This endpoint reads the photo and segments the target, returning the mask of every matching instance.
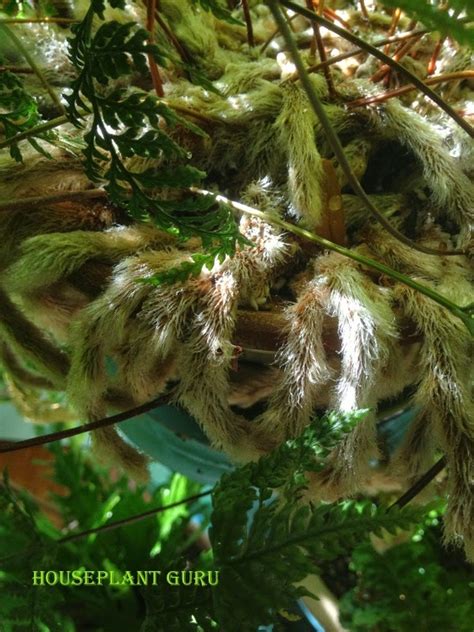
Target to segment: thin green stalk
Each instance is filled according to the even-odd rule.
[[[474,335],[474,305],[470,305],[463,308],[429,287],[419,283],[402,273],[386,265],[326,239],[314,233],[285,221],[275,215],[264,212],[239,202],[233,201],[221,195],[208,191],[192,187],[191,190],[202,195],[212,195],[216,201],[230,206],[240,211],[260,218],[270,224],[278,226],[289,232],[316,243],[329,250],[334,251],[365,266],[376,270],[420,292],[448,310],[454,315],[461,319],[473,337]]]
[[[373,204],[356,177],[346,157],[341,143],[330,122],[325,110],[314,89],[310,78],[302,60],[292,34],[280,10],[277,0],[268,0],[268,4],[290,51],[301,81],[316,115],[320,121],[332,149],[349,183],[358,197],[362,200],[369,211],[390,234],[406,245],[425,254],[436,255],[454,255],[465,254],[461,251],[440,251],[417,244],[393,227],[387,219]]]
[[[289,0],[280,0],[281,4],[287,8],[306,17],[306,18],[319,24],[374,56],[383,62],[396,70],[407,78],[421,91],[433,101],[449,116],[472,137],[474,137],[474,128],[435,92],[416,76],[402,65],[383,53],[374,46],[366,42],[352,33],[338,26],[314,12],[295,4]],[[274,0],[269,0],[267,3],[278,8]]]
[[[210,489],[169,504],[153,508],[138,514],[130,515],[125,518],[111,522],[80,532],[65,536],[56,540],[56,543],[61,544],[81,539],[90,535],[101,533],[125,526],[141,520],[146,519],[173,508],[196,501],[211,494],[214,489]]]
[[[0,150],[10,146],[14,143],[27,139],[33,136],[37,136],[42,133],[50,130],[69,122],[69,119],[67,115],[62,115],[44,123],[38,125],[5,140],[0,143]]]
[[[49,84],[43,73],[30,53],[21,40],[7,25],[0,23],[0,33],[4,33],[8,37],[9,37],[16,47],[24,57],[50,96],[52,100],[62,114],[66,114],[66,111],[58,96]]]

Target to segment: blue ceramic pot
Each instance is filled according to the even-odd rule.
[[[175,472],[182,473],[191,479],[204,484],[214,484],[222,474],[233,469],[233,464],[224,454],[211,447],[207,438],[193,417],[176,406],[166,405],[120,424],[120,428],[127,438],[154,461],[158,462]],[[413,410],[404,410],[379,422],[379,434],[391,454],[400,443],[414,415]]]
[[[213,484],[220,478],[222,474],[233,469],[233,465],[224,454],[210,447],[208,440],[195,420],[183,410],[174,406],[166,405],[157,408],[149,413],[144,414],[120,424],[120,429],[132,443],[148,456],[166,466],[171,470],[185,475],[189,478],[204,484]]]

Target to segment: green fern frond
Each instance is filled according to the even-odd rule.
[[[135,220],[150,221],[184,239],[196,235],[202,238],[203,246],[215,249],[204,257],[196,258],[191,265],[172,272],[166,279],[153,279],[153,283],[180,279],[199,272],[204,265],[210,265],[215,256],[222,258],[235,252],[235,246],[243,241],[232,213],[229,209],[188,196],[173,202],[160,199],[159,189],[176,189],[184,191],[203,180],[206,174],[189,164],[188,152],[172,138],[171,132],[178,125],[195,135],[205,135],[202,130],[175,112],[154,96],[138,89],[126,91],[120,88],[109,89],[112,82],[123,76],[135,73],[148,74],[147,57],[151,55],[158,64],[165,66],[168,62],[168,52],[148,43],[148,33],[133,23],[122,24],[113,21],[102,24],[94,33],[94,18],[102,15],[105,5],[101,2],[93,2],[81,23],[73,28],[74,37],[70,41],[70,59],[78,71],[78,77],[72,84],[70,94],[66,96],[69,115],[76,126],[84,127],[87,115],[91,117],[89,129],[84,136],[86,143],[84,151],[86,173],[92,181],[102,184],[115,204],[123,206]],[[157,167],[131,168],[126,161],[131,158],[152,159]]]
[[[248,630],[257,630],[258,626],[274,622],[280,609],[291,609],[295,601],[307,592],[296,584],[315,571],[319,562],[332,559],[348,551],[371,533],[391,532],[406,528],[420,519],[420,511],[411,509],[386,511],[369,501],[353,501],[315,506],[301,503],[300,496],[306,482],[305,472],[321,470],[330,451],[367,411],[346,414],[332,413],[308,427],[300,437],[286,442],[271,454],[222,477],[213,494],[214,508],[210,535],[217,567],[221,569],[221,578],[214,594],[216,617],[226,630],[237,630],[235,622],[245,621]]]
[[[25,89],[23,83],[18,76],[11,72],[7,71],[0,73],[0,135],[7,140],[11,139],[18,134],[32,128],[39,123],[40,119],[36,102],[32,96]],[[22,162],[22,155],[18,143],[13,142],[10,146],[10,154],[13,159],[18,162]],[[47,157],[51,157],[35,138],[29,138],[28,140],[31,146],[37,151]]]
[[[209,614],[212,610],[212,588],[205,586],[173,586],[163,580],[143,593],[147,610],[145,619],[139,632],[158,632],[164,630],[171,632],[215,632],[218,628],[216,623]],[[163,570],[162,575],[167,575]]]

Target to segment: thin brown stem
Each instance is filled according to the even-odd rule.
[[[247,39],[249,47],[254,48],[255,44],[252,21],[249,7],[248,0],[242,0],[242,7],[245,21],[247,30]]]
[[[416,45],[423,35],[420,35],[415,38],[412,38],[408,41],[406,41],[399,45],[393,55],[392,59],[398,62]],[[380,68],[372,77],[371,79],[373,82],[377,82],[381,80],[389,74],[391,70],[390,66],[384,63]]]
[[[446,36],[442,36],[439,40],[436,45],[427,67],[427,75],[429,76],[433,74],[436,68],[436,64],[442,47],[446,39]]]
[[[154,508],[138,514],[132,515],[122,519],[118,520],[93,528],[57,539],[56,543],[61,544],[78,540],[93,534],[101,533],[105,532],[140,521],[181,505],[193,502],[209,495],[213,492],[211,489],[163,506]]]
[[[155,59],[152,53],[150,51],[147,55],[154,89],[158,97],[160,98],[164,97],[163,82]],[[156,8],[156,0],[146,0],[147,16],[147,30],[149,34],[148,42],[152,46],[154,42],[154,24]]]
[[[310,46],[310,52],[311,58],[313,61],[315,56],[317,45],[317,36],[318,26],[314,23],[310,23],[313,31],[313,35]],[[313,0],[306,0],[306,5],[308,9],[314,9]],[[320,59],[323,60],[321,56],[320,54]]]
[[[185,50],[181,44],[162,17],[157,7],[155,11],[155,19],[157,23],[163,31],[178,53],[184,63],[190,63],[191,59],[188,52]]]
[[[401,10],[400,8],[396,8],[393,13],[391,23],[388,32],[388,37],[392,36],[395,32],[397,26],[401,16]],[[388,55],[390,48],[390,42],[387,42],[387,44],[384,49],[384,53]]]
[[[45,445],[50,443],[82,434],[87,432],[117,424],[147,412],[159,406],[169,403],[170,399],[170,395],[164,395],[151,401],[128,410],[108,417],[71,428],[20,441],[10,442],[4,441],[0,442],[0,454],[18,451],[30,447],[41,445]]]
[[[365,50],[377,58],[395,68],[398,72],[406,77],[422,92],[438,105],[441,109],[472,137],[474,137],[474,128],[453,109],[450,105],[428,86],[415,75],[372,45],[366,42],[352,33],[341,28],[313,12],[305,8],[295,4],[289,0],[280,0],[281,4],[290,9],[314,21],[347,40]]]
[[[355,100],[344,104],[349,108],[365,106],[370,104],[383,102],[391,98],[400,96],[401,95],[417,89],[415,85],[406,85],[388,92],[381,93],[380,95],[375,95]],[[470,79],[474,78],[474,71],[465,70],[432,77],[426,79],[426,83],[430,85],[435,85],[440,83],[464,79]]]
[[[103,198],[107,197],[106,191],[102,189],[88,189],[86,190],[62,192],[44,196],[30,197],[20,199],[13,201],[0,201],[0,213],[10,211],[27,210],[33,208],[61,203],[69,201],[79,201],[92,198]]]
[[[319,57],[322,64],[328,61],[325,47],[322,38],[319,25],[313,22],[314,39],[312,43],[312,48],[311,52],[314,57],[314,52],[313,47],[316,46],[318,51]],[[323,71],[328,89],[329,96],[333,99],[336,97],[336,92],[332,76],[331,71],[328,65],[323,65]],[[315,0],[307,0],[307,4],[308,8],[318,9],[317,10],[318,15],[323,15],[324,11],[324,6],[325,0],[319,0],[318,4]]]
[[[336,11],[333,10],[328,7],[325,7],[323,13],[324,16],[330,20],[339,22],[345,29],[350,30],[351,30],[351,28],[350,24],[338,15]]]
[[[365,4],[365,0],[359,0],[359,2],[361,10],[362,15],[367,22],[369,21],[369,14],[367,8]]]
[[[317,46],[320,59],[322,64],[328,61],[326,52],[324,44],[321,35],[319,25],[315,25],[315,33]],[[332,76],[331,71],[328,65],[323,65],[323,73],[325,77],[326,83],[328,87],[328,91],[330,98],[335,99],[337,95]]]
[[[389,507],[389,510],[395,507],[400,509],[404,507],[424,489],[444,468],[446,465],[446,458],[442,457],[408,490]]]

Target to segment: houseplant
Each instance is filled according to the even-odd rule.
[[[17,402],[29,405],[29,416],[44,416],[44,390],[54,394],[66,390],[76,414],[96,423],[95,442],[136,476],[145,474],[145,459],[102,421],[108,411],[154,407],[172,399],[192,413],[214,445],[236,462],[252,461],[300,435],[318,409],[372,409],[319,466],[308,476],[306,496],[320,502],[365,492],[408,488],[431,464],[440,448],[448,465],[446,535],[455,539],[463,534],[470,555],[472,520],[472,435],[470,431],[467,353],[471,315],[466,251],[471,217],[468,108],[470,71],[465,69],[469,38],[469,8],[458,4],[439,18],[428,4],[421,12],[427,27],[450,28],[454,37],[445,45],[420,29],[406,33],[410,18],[378,6],[375,12],[321,5],[316,12],[285,2],[293,34],[276,2],[233,10],[216,3],[161,2],[159,6],[133,6],[133,23],[115,2],[107,15],[102,2],[83,9],[69,39],[57,27],[9,24],[18,13],[13,3],[2,25],[7,69],[24,56],[40,86],[30,89],[11,71],[2,72],[5,109],[1,119],[10,156],[5,157],[2,216],[2,356]],[[417,416],[394,457],[377,440],[374,408],[380,405],[402,407],[413,405]],[[382,59],[389,67],[373,62],[374,49],[356,35],[373,36],[376,31],[408,43]],[[45,72],[20,39],[49,28]],[[349,65],[324,58],[330,45],[339,56],[348,56],[347,41],[370,51],[365,63]],[[456,80],[447,100],[428,86]],[[380,80],[396,90],[376,92]],[[432,100],[422,100],[407,79]],[[77,17],[58,15],[63,25]],[[339,28],[342,19],[352,32]]]

